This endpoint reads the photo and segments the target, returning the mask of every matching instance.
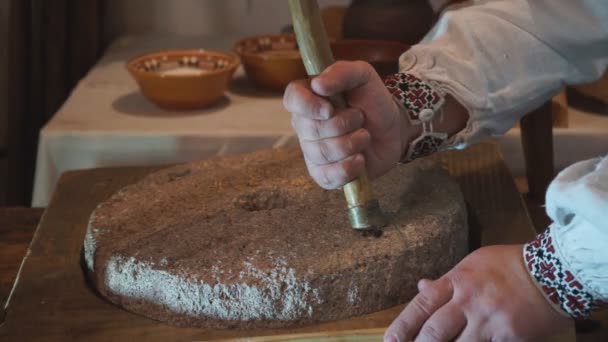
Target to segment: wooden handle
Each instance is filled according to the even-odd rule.
[[[335,62],[316,0],[289,0],[289,4],[291,11],[299,48],[307,72],[309,76],[315,76],[321,74],[324,70]],[[336,109],[343,109],[347,107],[346,101],[341,94],[328,98]]]
[[[317,76],[335,62],[316,0],[288,0],[299,47],[308,75]],[[376,225],[366,212],[370,204],[374,200],[372,188],[366,171],[364,169],[356,179],[347,184],[343,188],[348,205],[351,224],[355,229],[366,229]],[[347,107],[347,103],[342,95],[335,95],[328,99],[336,109],[343,109]]]

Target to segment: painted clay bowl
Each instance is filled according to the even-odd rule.
[[[308,78],[297,46],[297,43],[294,35],[290,34],[282,34],[280,35],[266,35],[246,38],[237,42],[234,47],[234,51],[238,54],[242,61],[248,78],[255,84],[264,88],[278,91],[282,91],[293,80]]]
[[[190,110],[203,108],[212,105],[222,98],[235,71],[240,63],[238,57],[232,54],[217,51],[205,50],[172,50],[148,54],[131,59],[127,64],[127,68],[138,84],[145,97],[162,108],[173,110]]]

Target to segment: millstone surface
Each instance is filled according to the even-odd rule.
[[[391,221],[381,237],[364,237],[349,227],[342,191],[323,191],[309,179],[300,151],[296,149],[284,149],[196,162],[165,169],[150,175],[139,183],[126,187],[98,207],[91,217],[85,239],[85,258],[90,279],[102,296],[132,312],[177,325],[222,328],[286,327],[346,318],[385,309],[407,301],[416,294],[416,281],[423,277],[435,278],[447,271],[467,253],[467,230],[465,205],[459,188],[438,165],[428,161],[420,161],[398,167],[374,183],[374,189]]]

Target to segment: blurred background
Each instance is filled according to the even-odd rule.
[[[59,158],[72,153],[77,144],[66,139],[103,123],[81,122],[75,112],[116,119],[105,112],[120,109],[110,97],[102,104],[100,89],[110,85],[117,91],[126,87],[136,87],[124,68],[126,60],[140,52],[167,47],[207,46],[229,50],[236,39],[288,30],[290,21],[287,2],[273,0],[0,0],[0,147],[0,206],[14,205],[31,206],[37,158],[44,162],[39,180],[43,187],[44,205],[52,192],[54,182],[64,170],[81,167],[85,164],[61,165]],[[545,134],[549,125],[549,144],[531,144],[542,147],[528,156],[532,159],[547,159],[535,166],[526,164],[518,127],[501,139],[501,148],[512,172],[517,176],[535,173],[540,183],[547,183],[556,171],[574,161],[595,155],[608,145],[608,121],[605,114],[608,95],[605,79],[564,93],[549,105],[550,125],[534,122],[528,123],[535,136]],[[330,33],[337,38],[358,38],[399,41],[406,44],[414,44],[420,39],[447,5],[461,0],[320,0]],[[143,112],[144,100],[131,96],[131,102],[123,103],[122,111]],[[206,155],[190,154],[182,159],[144,160],[133,164],[176,162]],[[129,165],[127,156],[113,163],[91,162],[93,166]],[[58,133],[51,129],[60,125],[63,135],[60,144],[51,144]],[[279,108],[279,95],[274,94],[272,106],[259,108]],[[152,119],[141,117],[128,119],[141,125]],[[86,74],[85,84],[75,90],[76,85]],[[186,121],[179,117],[171,117],[167,121]],[[56,115],[64,103],[64,116]],[[237,100],[227,110],[236,110]],[[42,129],[55,116],[47,130]],[[40,144],[41,135],[46,139]]]

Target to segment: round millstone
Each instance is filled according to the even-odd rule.
[[[296,149],[284,149],[206,160],[169,168],[153,173],[138,183],[126,187],[99,206],[91,216],[85,239],[85,258],[89,276],[101,295],[130,311],[158,320],[182,326],[225,328],[285,327],[346,318],[381,310],[406,302],[416,294],[416,281],[423,277],[435,278],[447,271],[468,252],[465,204],[459,188],[436,163],[420,161],[398,167],[373,183],[374,190],[391,222],[381,234],[362,234],[350,228],[342,191],[324,191],[309,179],[300,151]]]

